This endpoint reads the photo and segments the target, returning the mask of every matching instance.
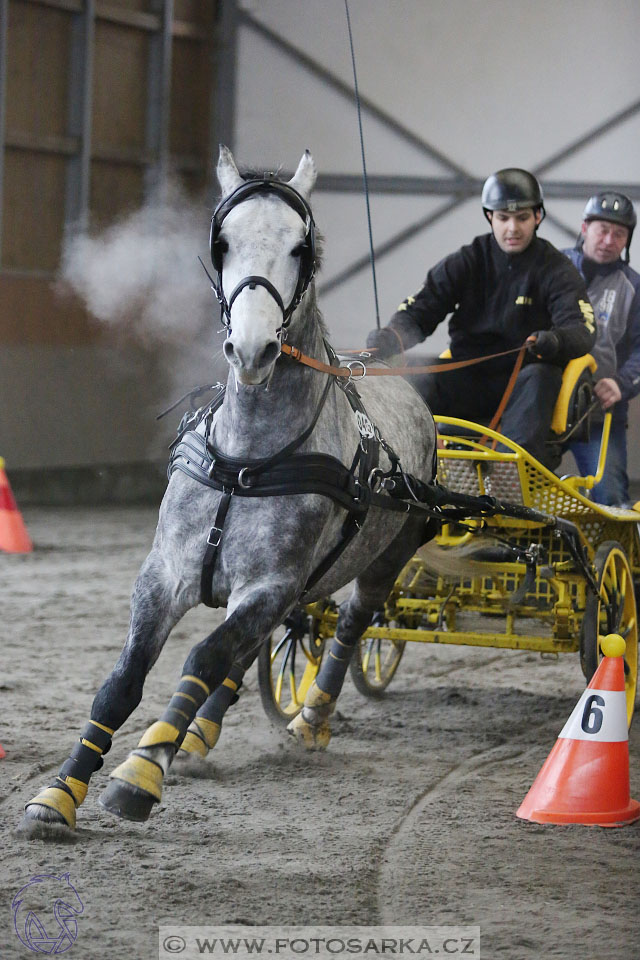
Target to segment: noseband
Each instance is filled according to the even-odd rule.
[[[211,261],[218,275],[213,288],[221,307],[221,322],[230,330],[232,306],[240,292],[246,287],[253,290],[257,286],[263,286],[275,300],[283,315],[282,329],[287,327],[293,313],[301,301],[314,275],[316,266],[315,225],[310,207],[305,199],[290,185],[272,178],[266,177],[245,181],[218,204],[212,216],[210,236]],[[275,195],[293,209],[305,223],[305,239],[300,261],[297,283],[292,300],[286,308],[278,290],[265,276],[249,275],[239,282],[227,300],[224,293],[222,277],[223,265],[223,252],[220,234],[223,222],[229,213],[238,205],[254,195]]]

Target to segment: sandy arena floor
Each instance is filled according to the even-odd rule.
[[[163,799],[145,825],[111,819],[96,803],[109,774],[167,704],[190,646],[208,633],[221,616],[204,608],[193,611],[175,630],[147,683],[142,704],[119,733],[79,812],[76,843],[46,843],[16,835],[24,803],[53,777],[88,718],[93,695],[115,661],[127,631],[129,590],[154,534],[154,509],[24,510],[36,552],[25,557],[0,554],[2,667],[0,740],[8,755],[0,763],[0,807],[2,815],[0,957],[4,960],[33,956],[16,938],[11,907],[14,894],[36,874],[68,874],[84,904],[78,937],[67,956],[92,960],[147,960],[158,957],[158,926],[172,924],[418,925],[479,924],[483,959],[637,960],[640,955],[640,822],[623,830],[542,826],[519,821],[514,815],[584,687],[576,654],[554,660],[527,653],[410,644],[388,695],[377,703],[361,696],[348,679],[334,723],[334,738],[324,755],[301,755],[263,715],[254,667],[225,722],[221,740],[197,777],[170,772]],[[630,736],[632,797],[640,798],[640,730],[637,723]]]

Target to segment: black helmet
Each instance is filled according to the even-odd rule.
[[[627,263],[629,259],[629,250],[634,229],[637,222],[637,216],[632,202],[625,194],[611,191],[596,194],[589,198],[583,213],[583,221],[602,220],[619,224],[627,228],[629,232],[626,248],[627,252],[626,257]]]
[[[540,209],[544,218],[545,214],[542,189],[536,177],[524,169],[516,168],[506,168],[491,175],[485,182],[482,193],[482,204],[485,215],[489,220],[488,211],[506,210],[515,211],[529,208]]]

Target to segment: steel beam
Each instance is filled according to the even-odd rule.
[[[69,158],[67,165],[65,208],[65,229],[85,230],[88,224],[91,165],[92,121],[92,100],[95,18],[95,0],[87,0],[83,10],[72,15],[68,92],[67,139],[75,143],[75,148]]]
[[[620,124],[640,112],[640,99],[631,104],[571,143],[536,167],[533,172],[538,176],[554,166],[570,157],[592,142]]]
[[[370,191],[377,194],[405,195],[455,196],[462,199],[473,198],[480,198],[484,180],[477,178],[471,179],[368,174],[368,183]],[[640,200],[640,183],[625,183],[594,181],[543,181],[543,185],[545,198],[586,200],[592,194],[601,190],[613,190],[622,192],[634,199]],[[333,174],[319,174],[315,190],[340,193],[359,193],[362,189],[362,174]],[[293,174],[283,173],[284,178]]]
[[[0,0],[0,268],[2,264],[2,246],[3,206],[4,197],[3,190],[3,184],[5,145],[5,101],[7,74],[7,51],[8,17],[9,0]]]
[[[393,236],[388,240],[374,250],[376,262],[402,245],[410,239],[427,229],[454,210],[463,201],[457,198],[438,208]],[[331,278],[325,283],[318,286],[318,293],[326,294],[355,276],[363,270],[370,266],[370,256],[368,253],[349,265],[342,271]]]
[[[169,128],[171,83],[173,0],[154,0],[159,16],[159,28],[151,36],[148,75],[148,91],[145,138],[146,149],[153,157],[153,162],[145,171],[145,191],[147,195],[166,181],[169,165]]]
[[[353,88],[330,72],[322,65],[251,16],[246,10],[240,10],[240,22],[251,30],[351,102],[354,100]],[[372,101],[361,95],[360,102],[363,109],[395,134],[452,172],[463,178],[470,176],[467,170],[403,125],[394,117],[384,111]]]
[[[218,144],[223,143],[233,150],[235,146],[237,48],[239,13],[237,0],[218,0],[216,14],[215,34],[212,52],[212,88],[210,122],[210,154],[209,186],[213,197],[219,192],[215,178],[215,165],[218,152]]]

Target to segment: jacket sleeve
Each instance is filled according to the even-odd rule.
[[[627,344],[629,352],[628,358],[619,369],[614,377],[620,388],[623,400],[629,400],[640,393],[640,288],[638,288],[632,301],[627,320],[628,338]]]
[[[455,308],[469,280],[471,271],[469,258],[462,249],[446,257],[430,270],[422,287],[415,295],[407,297],[399,306],[388,324],[401,337],[405,350],[422,341],[434,332],[436,328]]]
[[[596,327],[593,308],[589,300],[584,281],[576,267],[565,257],[561,257],[546,274],[546,300],[554,330],[559,335],[561,356],[564,362],[587,353],[592,349],[596,339]]]

